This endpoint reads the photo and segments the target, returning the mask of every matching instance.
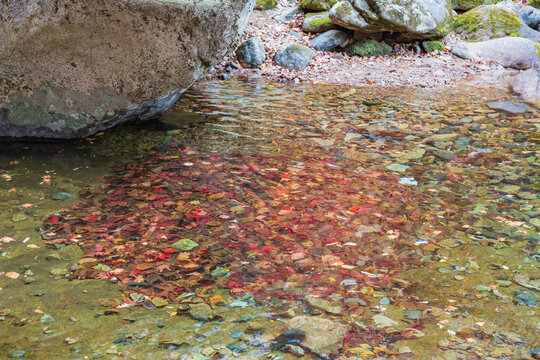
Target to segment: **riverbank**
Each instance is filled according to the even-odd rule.
[[[391,55],[367,57],[351,56],[342,47],[332,51],[315,51],[314,56],[307,67],[295,70],[287,69],[274,63],[274,54],[292,44],[299,43],[306,45],[319,34],[309,33],[302,31],[303,12],[299,11],[286,20],[282,20],[286,14],[294,13],[294,8],[286,2],[280,2],[275,9],[261,11],[255,10],[250,19],[244,35],[243,40],[255,37],[261,38],[266,51],[266,59],[262,65],[256,68],[243,67],[232,51],[226,58],[207,73],[206,78],[232,79],[264,79],[298,83],[339,84],[355,86],[439,88],[451,87],[460,85],[508,89],[512,77],[519,74],[518,70],[507,68],[492,62],[462,59],[450,53],[450,48],[461,41],[454,33],[443,39],[445,50],[428,53],[421,52],[421,42],[398,43],[392,44],[393,51]]]

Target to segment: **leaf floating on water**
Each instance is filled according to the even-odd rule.
[[[16,279],[20,277],[20,274],[16,272],[8,272],[4,275],[12,279]]]

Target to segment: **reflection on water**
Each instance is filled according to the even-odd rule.
[[[493,90],[465,88],[437,92],[414,89],[366,89],[332,86],[296,86],[268,83],[208,82],[197,85],[157,122],[120,128],[71,144],[4,144],[0,162],[0,252],[0,319],[3,326],[0,352],[3,356],[64,358],[273,359],[331,357],[356,358],[529,358],[535,355],[540,326],[537,310],[539,282],[538,221],[538,115],[532,110],[521,116],[508,116],[488,109],[485,103],[509,96]]]

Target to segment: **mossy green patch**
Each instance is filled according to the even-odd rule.
[[[540,0],[531,0],[528,5],[538,9],[540,9]]]
[[[538,57],[540,58],[540,45],[538,44],[534,44],[536,51]]]
[[[390,54],[392,50],[388,44],[371,39],[362,39],[357,41],[352,44],[347,48],[347,52],[351,55],[355,55],[364,57],[371,56],[377,56]]]
[[[452,4],[455,10],[470,10],[479,6],[484,5],[494,4],[500,1],[501,0],[452,0]]]
[[[517,34],[518,29],[523,25],[517,14],[511,11],[496,7],[488,7],[481,9],[473,9],[455,17],[454,22],[455,31],[467,40],[485,40]]]
[[[422,44],[424,48],[424,50],[428,53],[439,50],[440,51],[444,51],[445,47],[443,43],[440,41],[424,41]]]
[[[255,9],[260,10],[265,10],[272,9],[276,7],[278,2],[277,0],[257,0],[256,4]]]
[[[339,1],[337,0],[301,0],[300,3],[302,7],[302,8],[307,9],[313,11],[326,11],[331,10],[329,9]]]

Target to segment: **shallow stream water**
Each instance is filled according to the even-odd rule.
[[[291,85],[261,82],[209,82],[198,83],[168,113],[149,123],[119,127],[82,141],[62,144],[2,143],[0,158],[0,357],[32,359],[266,359],[324,358],[363,359],[531,359],[539,353],[540,323],[538,304],[540,281],[538,166],[540,162],[538,113],[531,109],[523,115],[511,116],[488,109],[488,101],[516,100],[498,90],[465,87],[446,90],[356,88],[343,86]]]

